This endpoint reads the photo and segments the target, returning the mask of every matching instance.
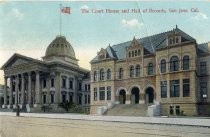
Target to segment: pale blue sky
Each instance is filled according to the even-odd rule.
[[[130,40],[132,40],[134,36],[138,38],[163,32],[173,29],[177,25],[181,29],[196,39],[198,43],[201,43],[210,41],[210,1],[200,2],[142,2],[73,2],[23,2],[0,2],[0,59],[1,57],[0,66],[1,66],[16,52],[28,56],[39,59],[45,54],[45,51],[50,42],[59,34],[59,25],[60,15],[59,4],[71,7],[71,14],[62,14],[62,33],[74,47],[76,53],[76,57],[80,60],[79,64],[85,68],[90,69],[89,61],[93,58],[102,47],[104,48],[111,44],[111,45],[116,44]],[[108,13],[100,14],[95,14],[93,13],[85,14],[81,12],[81,7],[88,7],[89,10],[96,9],[120,9],[118,10],[127,9],[165,9],[167,12],[169,8],[178,10],[180,8],[190,10],[193,8],[198,8],[199,12],[195,13],[191,12],[185,13],[149,13],[107,14]],[[3,75],[2,70],[0,73],[0,83],[2,83]]]

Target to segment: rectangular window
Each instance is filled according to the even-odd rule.
[[[66,101],[66,95],[64,94],[62,94],[62,103],[65,103]]]
[[[52,78],[51,81],[51,87],[54,87],[54,78]]]
[[[69,89],[73,89],[73,80],[69,80]]]
[[[180,95],[180,89],[179,80],[171,80],[170,83],[170,97],[179,97]]]
[[[90,95],[88,95],[88,104],[90,104]]]
[[[108,86],[107,89],[107,100],[111,100],[111,86]]]
[[[43,103],[45,104],[47,99],[46,98],[46,94],[44,94],[43,97]]]
[[[100,87],[99,90],[99,99],[101,100],[105,100],[105,87]]]
[[[43,88],[46,88],[46,79],[44,79],[43,82]]]
[[[167,98],[167,81],[161,81],[161,98]]]
[[[51,103],[54,103],[54,94],[51,94]]]
[[[94,101],[97,101],[97,88],[94,88]]]
[[[207,99],[207,82],[201,82],[200,85],[200,92],[201,98],[202,100]]]
[[[183,97],[189,97],[190,95],[190,80],[188,79],[183,79]]]
[[[88,91],[90,91],[90,84],[88,84]]]
[[[207,66],[206,62],[200,62],[200,73],[206,73],[207,71]]]
[[[82,83],[80,81],[79,84],[78,90],[81,91],[82,89]]]
[[[85,91],[87,91],[87,84],[85,84]]]
[[[62,81],[62,88],[66,88],[66,79],[63,78]]]
[[[87,104],[87,95],[85,95],[85,104]]]

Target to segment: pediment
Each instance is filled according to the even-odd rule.
[[[6,68],[18,66],[28,64],[34,62],[33,60],[35,59],[29,58],[27,57],[22,55],[16,54],[15,54],[10,58],[9,58],[7,62],[2,66],[2,69],[5,69]]]

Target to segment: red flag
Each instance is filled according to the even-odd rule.
[[[70,7],[62,7],[61,10],[62,13],[65,13],[70,14]]]

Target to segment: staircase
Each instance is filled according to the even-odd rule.
[[[115,116],[147,116],[147,111],[149,104],[119,104],[117,105],[116,105],[111,109],[107,111],[104,115]]]

